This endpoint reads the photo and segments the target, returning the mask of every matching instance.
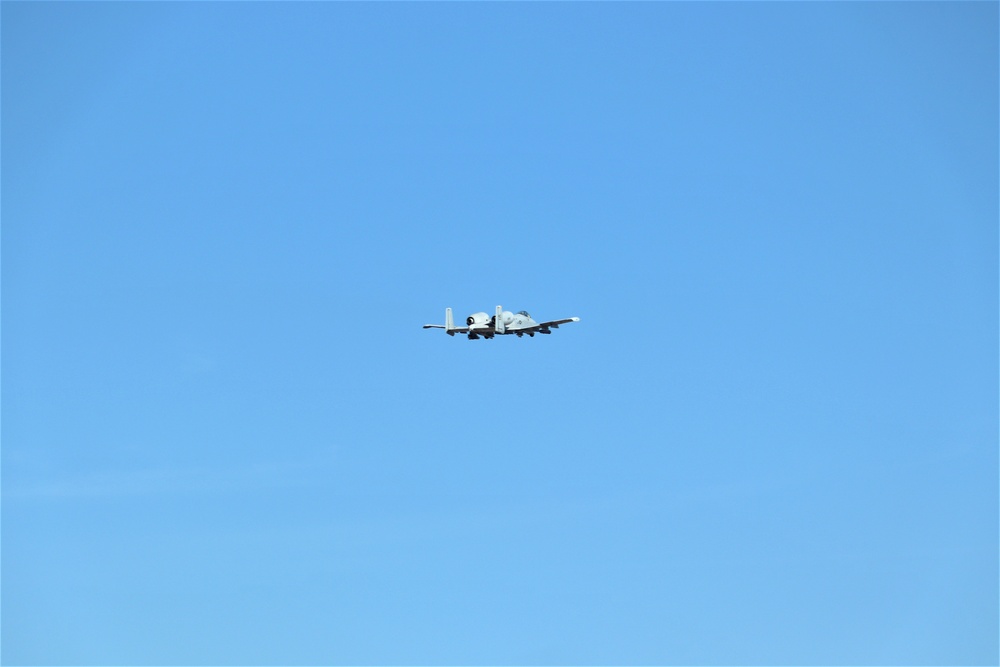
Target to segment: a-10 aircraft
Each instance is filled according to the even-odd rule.
[[[549,334],[560,325],[579,321],[580,317],[575,317],[538,323],[525,311],[514,313],[504,310],[498,304],[494,317],[485,312],[474,313],[466,319],[466,326],[458,327],[454,326],[452,308],[445,308],[445,325],[433,324],[422,325],[424,329],[432,328],[443,329],[449,335],[466,334],[470,340],[482,338],[491,339],[496,335],[514,335],[521,337],[526,334],[532,338],[536,333]]]

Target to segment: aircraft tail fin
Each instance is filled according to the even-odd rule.
[[[494,322],[494,326],[497,333],[501,335],[505,333],[505,325],[503,319],[503,315],[502,306],[498,305],[496,308],[496,313]]]
[[[448,307],[450,308],[446,308],[445,317],[445,329],[449,332],[456,327],[454,327],[452,308]]]

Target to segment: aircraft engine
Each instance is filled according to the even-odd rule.
[[[504,325],[508,326],[513,323],[514,319],[514,314],[510,311],[502,311],[502,320]],[[490,318],[491,324],[496,328],[496,314]]]
[[[487,313],[483,312],[479,312],[471,315],[467,318],[466,322],[468,326],[480,325],[484,325],[490,322],[490,317]]]

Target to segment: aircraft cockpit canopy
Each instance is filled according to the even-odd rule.
[[[516,313],[530,319],[530,316],[527,311],[523,310]]]

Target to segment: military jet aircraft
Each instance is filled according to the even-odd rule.
[[[525,310],[514,313],[503,310],[501,306],[497,306],[495,315],[491,317],[485,312],[475,313],[466,318],[466,327],[454,327],[452,308],[446,308],[444,325],[427,324],[422,327],[444,329],[447,335],[466,334],[470,340],[482,338],[491,339],[496,335],[514,335],[521,337],[526,334],[532,338],[536,333],[551,334],[551,330],[567,323],[578,322],[580,318],[576,317],[537,323]]]

